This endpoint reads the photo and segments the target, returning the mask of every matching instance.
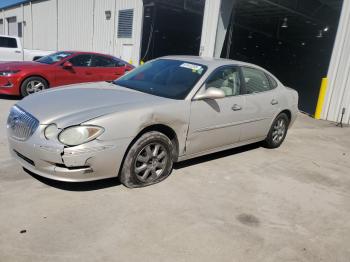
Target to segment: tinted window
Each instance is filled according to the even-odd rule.
[[[257,69],[243,67],[242,70],[245,81],[246,92],[249,94],[253,93],[257,93],[267,91],[271,89],[269,83],[269,82],[264,72],[261,71]]]
[[[45,56],[39,59],[38,59],[34,61],[42,63],[47,64],[53,64],[60,61],[65,58],[72,55],[74,53],[64,52],[58,52],[47,56]]]
[[[92,56],[90,55],[77,55],[69,60],[72,64],[73,66],[78,67],[90,67],[92,63]]]
[[[223,90],[226,96],[232,96],[239,95],[240,93],[240,78],[238,69],[235,67],[227,67],[219,69],[210,76],[206,83],[206,88],[214,87]]]
[[[159,59],[145,64],[135,69],[126,75],[113,82],[118,85],[154,95],[175,99],[184,99],[192,89],[197,82],[203,75],[207,68],[203,65],[183,61],[166,59]]]
[[[115,60],[109,57],[103,56],[94,56],[93,59],[93,66],[96,67],[115,67],[119,66],[118,62]]]
[[[0,47],[5,48],[17,48],[18,46],[17,47],[17,42],[15,38],[4,37],[0,37]]]

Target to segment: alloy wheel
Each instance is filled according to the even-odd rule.
[[[29,81],[26,87],[26,90],[28,94],[31,94],[41,91],[45,89],[45,85],[40,81],[34,80],[33,81]]]
[[[276,144],[280,143],[283,139],[286,132],[287,126],[285,119],[281,118],[277,120],[273,128],[272,137],[273,142]]]
[[[134,171],[138,180],[145,183],[152,182],[161,176],[166,168],[167,164],[169,160],[169,156],[168,153],[163,145],[159,143],[152,143],[145,146],[139,153],[135,161],[134,167]]]

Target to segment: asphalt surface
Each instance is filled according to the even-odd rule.
[[[68,184],[43,179],[27,173],[10,157],[7,147],[5,125],[9,109],[16,101],[0,96],[0,261],[46,261],[200,261],[260,261],[284,261],[350,261],[350,128],[338,128],[332,123],[314,120],[301,114],[282,147],[276,150],[270,150],[254,145],[219,153],[178,164],[170,177],[161,183],[147,188],[131,190],[122,186],[114,179],[90,183]]]

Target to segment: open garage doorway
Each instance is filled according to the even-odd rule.
[[[144,0],[143,34],[142,35],[141,61],[145,62],[155,58],[167,55],[199,55],[205,0]]]
[[[314,114],[322,78],[326,77],[331,57],[343,0],[235,0],[234,6],[221,55],[223,57],[245,61],[260,65],[275,74],[284,84],[297,90],[300,97],[299,108],[310,114]]]

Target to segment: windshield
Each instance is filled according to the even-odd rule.
[[[135,69],[126,75],[113,82],[114,84],[146,93],[158,96],[174,99],[184,99],[203,75],[208,68],[204,65],[176,60],[164,59],[159,59],[147,63]]]
[[[35,61],[37,62],[47,64],[53,64],[60,61],[65,58],[72,55],[74,53],[64,52],[58,52],[47,56],[45,56]]]

